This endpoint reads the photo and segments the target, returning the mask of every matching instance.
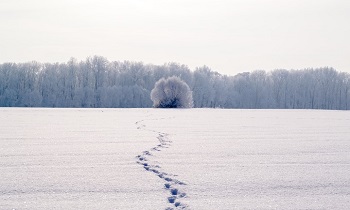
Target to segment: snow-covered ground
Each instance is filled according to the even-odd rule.
[[[350,209],[350,111],[298,110],[232,110],[210,109],[52,109],[0,108],[0,209],[164,209],[169,208],[184,209]]]

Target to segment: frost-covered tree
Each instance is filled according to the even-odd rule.
[[[94,56],[80,62],[73,58],[65,63],[40,63],[36,62],[20,63],[8,63],[0,64],[0,106],[33,107],[116,107],[120,108],[127,107],[152,107],[152,101],[149,97],[152,89],[158,80],[175,76],[184,81],[192,92],[193,102],[193,107],[248,108],[311,109],[333,109],[350,110],[350,74],[338,72],[334,68],[325,67],[314,69],[288,70],[280,69],[268,72],[262,71],[247,72],[231,76],[222,75],[206,66],[200,67],[192,71],[185,65],[174,63],[168,63],[161,65],[145,64],[141,62],[122,61],[109,61],[105,58],[100,56]],[[175,106],[179,103],[184,104],[177,98],[172,101],[163,101],[156,106]],[[166,96],[165,92],[157,92]]]
[[[151,99],[153,102],[153,106],[157,108],[189,108],[193,107],[192,92],[187,84],[178,77],[173,76],[166,79],[164,77],[157,82],[156,83],[154,88],[151,92]]]

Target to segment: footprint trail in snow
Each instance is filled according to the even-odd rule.
[[[169,134],[153,130],[147,129],[143,122],[146,120],[141,120],[134,123],[138,126],[137,129],[145,130],[156,133],[159,144],[149,150],[143,151],[141,155],[136,156],[137,160],[137,164],[141,165],[146,171],[153,173],[157,176],[164,181],[164,189],[169,192],[169,196],[167,198],[167,202],[172,206],[165,209],[167,210],[176,209],[188,209],[188,205],[184,204],[181,200],[186,197],[186,193],[179,190],[179,185],[186,185],[185,183],[175,178],[177,175],[166,173],[154,160],[150,160],[154,153],[160,152],[164,149],[170,147],[172,143],[168,138]],[[161,120],[159,119],[153,119],[156,120]]]

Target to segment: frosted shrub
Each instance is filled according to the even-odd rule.
[[[173,76],[166,79],[163,78],[156,82],[155,86],[151,92],[151,99],[155,108],[189,108],[193,107],[192,92],[187,84],[178,77]]]

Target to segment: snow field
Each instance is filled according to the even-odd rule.
[[[159,183],[156,177],[146,173],[135,162],[135,156],[144,148],[152,147],[154,143],[154,135],[146,133],[140,134],[135,127],[135,121],[146,116],[145,110],[103,109],[1,109],[0,157],[0,209],[156,209],[167,205],[165,200],[167,193],[159,189],[163,189],[163,183]]]
[[[232,110],[210,109],[32,109],[0,108],[0,209],[197,209],[347,209],[350,205],[350,111],[299,110]]]
[[[166,110],[160,110],[154,115],[167,117],[168,115],[177,117],[160,121],[148,121],[147,127],[151,129],[158,129],[171,134],[173,144],[171,148],[157,157],[164,170],[170,173],[176,173],[187,185],[183,186],[183,191],[187,193],[186,201],[192,209],[349,209],[350,202],[350,113],[345,111],[301,110],[231,110],[193,109],[191,110],[174,110],[171,114]]]

